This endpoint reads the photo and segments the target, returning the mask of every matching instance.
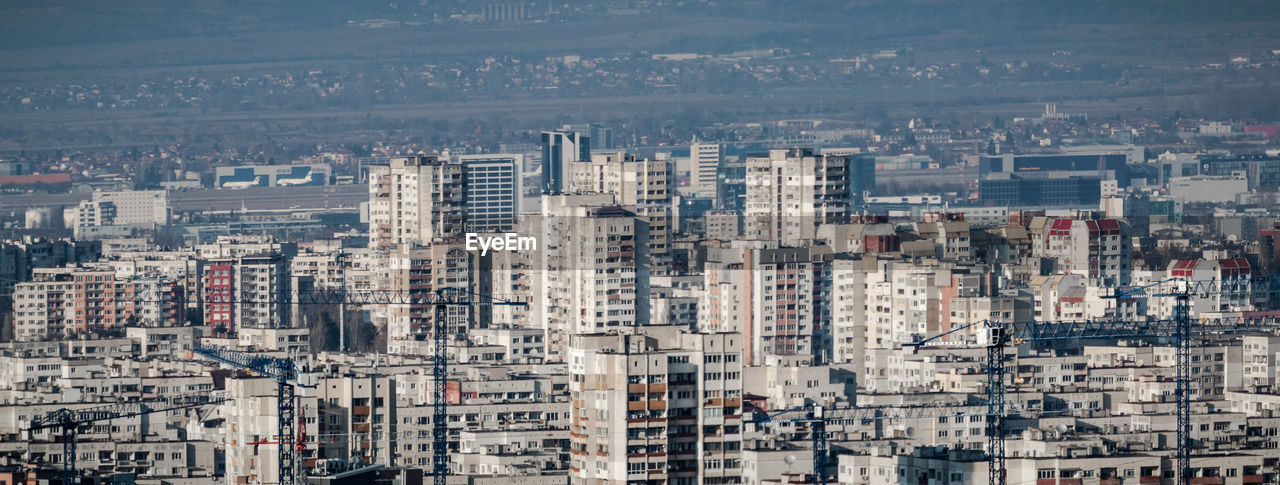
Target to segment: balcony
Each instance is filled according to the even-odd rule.
[[[1144,485],[1149,484],[1153,484],[1157,485],[1161,483],[1161,478],[1158,476],[1143,476],[1139,478],[1139,483]]]

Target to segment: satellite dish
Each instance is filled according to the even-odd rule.
[[[907,427],[905,431],[907,436],[910,437],[914,437],[915,435],[915,431],[914,427]]]
[[[1068,427],[1064,424],[1058,424],[1056,428],[1057,432],[1061,434],[1065,434],[1068,430]]]
[[[794,465],[797,460],[797,458],[793,455],[788,455],[784,458],[784,462],[788,465]]]

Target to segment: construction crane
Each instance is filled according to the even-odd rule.
[[[448,307],[504,306],[528,306],[523,302],[509,301],[475,293],[461,288],[442,288],[430,293],[405,293],[378,291],[338,294],[318,291],[294,292],[284,295],[271,295],[271,303],[317,304],[406,304],[435,307],[435,318],[433,330],[433,476],[435,485],[444,485],[448,474],[448,404],[447,389],[448,367]],[[279,453],[281,480],[280,485],[293,485],[296,455],[288,443],[295,435],[293,418],[296,407],[294,391],[298,376],[298,369],[293,360],[245,353],[211,346],[197,346],[194,352],[219,362],[275,378],[277,382],[279,403]],[[262,303],[255,299],[244,299],[244,303]],[[223,304],[229,300],[218,300]]]
[[[445,485],[448,472],[448,425],[447,396],[448,360],[447,346],[448,342],[448,306],[527,306],[527,303],[504,300],[456,288],[444,288],[436,291],[436,299],[427,303],[435,306],[433,376],[434,380],[433,405],[433,473],[435,485]]]
[[[1009,344],[1017,345],[1027,342],[1042,342],[1090,339],[1141,338],[1172,338],[1179,349],[1176,372],[1178,383],[1178,442],[1179,484],[1188,485],[1190,476],[1189,457],[1191,442],[1190,435],[1189,348],[1191,337],[1191,325],[1188,309],[1189,294],[1184,288],[1176,292],[1148,294],[1144,296],[1174,296],[1178,298],[1173,319],[1141,320],[1038,322],[1001,322],[985,320],[957,327],[947,332],[924,339],[911,345],[917,351],[933,342],[966,329],[980,326],[987,331],[986,387],[989,418],[987,422],[989,481],[990,485],[1006,485],[1004,420],[1006,416],[1004,383],[1006,372],[1004,358]],[[1200,334],[1227,334],[1278,329],[1275,325],[1263,325],[1261,321],[1227,321],[1201,323]],[[1151,285],[1120,292],[1112,298],[1136,298]]]
[[[62,485],[73,485],[78,475],[76,465],[76,437],[81,427],[97,422],[114,420],[195,407],[221,402],[221,400],[209,401],[206,395],[188,395],[166,400],[155,400],[124,402],[78,409],[61,408],[44,416],[34,417],[27,429],[28,439],[32,439],[35,432],[43,430],[59,430],[61,434],[60,438],[63,446],[63,470]]]
[[[1176,278],[1134,288],[1120,289],[1106,297],[1119,300],[1149,297],[1174,297],[1173,318],[1175,338],[1176,397],[1176,471],[1179,485],[1190,485],[1191,476],[1190,455],[1192,447],[1190,410],[1191,378],[1190,346],[1191,336],[1190,301],[1189,284],[1185,279]],[[1174,284],[1173,290],[1149,292],[1146,291],[1165,284]]]
[[[294,447],[295,427],[294,412],[296,408],[295,393],[299,376],[299,368],[292,359],[246,353],[215,346],[202,345],[198,342],[192,348],[193,353],[228,366],[246,370],[275,379],[277,385],[278,457],[279,485],[294,485],[297,478],[296,471],[296,456]]]
[[[1269,292],[1275,290],[1276,278],[1240,278],[1232,280],[1207,280],[1195,281],[1180,277],[1174,277],[1143,286],[1117,289],[1113,294],[1105,297],[1119,300],[1149,298],[1174,298],[1172,317],[1175,327],[1175,342],[1177,437],[1177,473],[1179,485],[1190,485],[1191,478],[1190,455],[1193,445],[1191,434],[1191,359],[1190,352],[1192,319],[1190,313],[1190,300],[1192,295],[1203,295],[1255,293],[1261,289]],[[1222,333],[1235,333],[1257,330],[1249,325],[1234,325],[1224,326],[1221,322],[1201,323],[1203,331]]]
[[[529,306],[529,303],[511,301],[473,292],[462,288],[441,288],[431,292],[386,292],[382,290],[370,290],[366,292],[325,292],[321,290],[308,290],[301,292],[274,293],[264,298],[236,298],[220,296],[217,303],[275,303],[279,305],[386,305],[410,305],[435,307],[433,367],[430,374],[434,377],[433,410],[433,470],[435,484],[443,485],[448,476],[449,466],[448,392],[448,307],[502,306]],[[287,358],[269,357],[217,347],[197,346],[195,352],[215,361],[275,378],[279,391],[280,485],[293,485],[293,471],[297,469],[293,449],[284,442],[293,439],[294,389],[298,376],[297,364]]]

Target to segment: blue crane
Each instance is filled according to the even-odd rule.
[[[246,353],[215,346],[202,345],[198,342],[193,347],[192,352],[228,366],[249,371],[275,380],[277,384],[278,410],[278,441],[279,485],[294,485],[297,479],[296,470],[296,457],[294,448],[295,434],[295,388],[298,384],[299,368],[292,359]]]
[[[435,320],[433,330],[434,345],[433,372],[434,383],[433,402],[433,467],[434,485],[445,485],[448,472],[447,382],[448,372],[447,337],[448,333],[447,310],[449,306],[527,306],[527,303],[504,300],[458,288],[443,288],[435,292],[436,297],[427,304],[435,305]]]
[[[525,302],[510,301],[476,293],[460,288],[442,288],[433,292],[413,293],[374,291],[347,294],[319,291],[302,291],[270,296],[270,300],[244,299],[243,303],[262,303],[268,301],[275,303],[316,304],[406,304],[435,307],[433,327],[433,479],[435,485],[445,485],[448,472],[448,413],[447,382],[448,311],[448,307],[503,306],[528,306]],[[217,347],[197,345],[194,352],[224,364],[274,378],[277,382],[279,403],[278,415],[280,485],[294,485],[296,462],[295,450],[287,444],[294,439],[295,392],[299,370],[297,364],[288,359],[252,354]],[[230,300],[218,300],[224,303]]]
[[[123,402],[77,409],[61,408],[46,415],[33,418],[27,430],[29,439],[33,437],[34,433],[41,430],[59,430],[61,434],[60,439],[63,446],[63,470],[62,485],[75,485],[77,476],[76,459],[76,435],[83,426],[96,422],[107,421],[195,407],[221,402],[221,400],[209,401],[207,395],[184,395],[168,399]]]

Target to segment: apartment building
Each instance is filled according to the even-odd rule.
[[[485,255],[480,255],[475,258],[477,268],[475,288],[480,292],[490,294],[495,300],[525,302],[531,304],[523,306],[509,305],[494,306],[478,309],[487,313],[487,317],[492,326],[504,326],[528,328],[541,328],[531,320],[535,298],[533,292],[535,282],[540,280],[542,274],[541,259],[541,251],[492,251]],[[537,218],[529,218],[522,221],[517,228],[517,234],[539,234]]]
[[[936,222],[919,222],[915,224],[917,234],[924,239],[932,242],[935,248],[935,257],[940,259],[957,260],[967,260],[973,257],[970,224],[963,221],[938,221]]]
[[[814,238],[818,224],[840,222],[845,222],[852,213],[852,198],[849,176],[850,159],[846,156],[816,155],[809,149],[771,149],[767,156],[748,156],[746,163],[745,199],[743,228],[745,237],[752,239],[774,240],[786,245],[799,245]]]
[[[48,280],[20,283],[14,287],[14,333],[16,341],[36,341],[68,335],[70,330],[63,324],[67,319],[73,285],[70,274],[62,274],[60,278],[53,278]]]
[[[570,484],[629,483],[635,482],[684,484],[703,483],[740,483],[742,426],[742,335],[734,333],[694,335],[673,327],[650,327],[631,332],[621,329],[602,334],[582,334],[572,337],[569,365],[572,410]]]
[[[599,332],[609,328],[644,325],[649,319],[648,225],[633,213],[616,205],[611,194],[544,195],[542,205],[541,251],[540,276],[534,291],[536,300],[533,319],[546,325],[547,358],[552,361],[563,361],[570,334]]]
[[[837,256],[831,261],[830,282],[823,287],[824,298],[830,309],[831,363],[852,363],[861,365],[865,360],[865,353],[867,346],[867,312],[869,305],[867,298],[867,267],[875,268],[876,258],[863,258],[855,259]]]
[[[397,296],[385,305],[388,312],[388,351],[397,354],[432,354],[431,337],[436,332],[437,306],[425,304],[425,299],[433,297],[436,291],[446,288],[469,289],[475,280],[472,254],[455,245],[438,242],[425,246],[398,245],[390,256],[390,293]],[[449,340],[463,339],[471,325],[472,309],[465,306],[451,305],[445,307]]]
[[[1167,277],[1184,279],[1192,281],[1211,282],[1216,287],[1211,291],[1202,291],[1193,296],[1190,302],[1193,315],[1201,315],[1247,311],[1266,306],[1269,295],[1264,288],[1256,288],[1253,279],[1262,273],[1245,258],[1244,257],[1205,259],[1197,260],[1187,259],[1171,261],[1167,268]],[[1163,306],[1171,306],[1171,302],[1155,302]]]
[[[724,156],[724,146],[717,143],[695,142],[690,145],[690,164],[689,185],[692,190],[690,191],[694,197],[716,199],[720,163]]]
[[[1046,218],[1033,220],[1030,228],[1033,242],[1033,252],[1037,255],[1056,259],[1062,272],[1077,274],[1110,286],[1129,284],[1131,244],[1127,225],[1118,219],[1105,219],[1091,220]]]
[[[1243,353],[1243,386],[1256,388],[1261,387],[1270,388],[1276,386],[1277,370],[1277,364],[1280,359],[1280,337],[1272,336],[1243,336],[1241,346]]]
[[[427,244],[438,238],[457,238],[462,236],[466,214],[465,190],[463,165],[428,156],[394,157],[385,165],[370,166],[369,248],[387,252],[402,244]]]
[[[774,358],[795,359],[816,363],[826,359],[825,351],[830,330],[825,323],[829,310],[822,298],[821,289],[830,278],[830,266],[831,254],[820,247],[810,248],[753,249],[744,252],[745,279],[750,289],[747,320],[744,335],[748,346],[745,350],[747,360],[754,365],[764,365]]]
[[[89,238],[97,233],[100,229],[114,226],[127,227],[144,227],[167,224],[169,217],[167,192],[162,190],[155,191],[97,191],[87,200],[81,202],[76,209],[74,225],[76,239]]]
[[[66,269],[44,269],[37,272],[36,281],[20,283],[15,286],[14,300],[15,338],[22,342],[62,336],[69,336],[102,329],[132,325],[159,327],[178,325],[185,321],[185,297],[183,287],[178,283],[151,276],[140,275],[120,277],[113,271]]]
[[[728,263],[709,260],[704,269],[704,294],[700,297],[697,322],[697,330],[705,332],[743,332],[745,325],[745,309],[743,305],[748,301],[743,293],[744,287],[742,277],[745,273],[740,263]]]
[[[202,280],[204,308],[204,320],[213,335],[219,336],[235,335],[238,328],[286,328],[292,326],[291,313],[292,291],[290,283],[288,258],[278,254],[214,259],[207,261],[203,268]]]
[[[195,255],[203,259],[214,259],[267,254],[280,254],[290,257],[296,256],[298,252],[298,243],[282,242],[270,236],[248,234],[220,235],[212,242],[193,246]]]
[[[648,241],[651,272],[656,275],[666,274],[670,261],[670,244],[674,229],[672,199],[674,188],[674,171],[671,161],[663,158],[650,160],[638,159],[632,154],[624,152],[593,153],[590,161],[572,163],[574,178],[573,191],[581,193],[612,193],[616,203],[634,212],[636,217],[648,223]]]

